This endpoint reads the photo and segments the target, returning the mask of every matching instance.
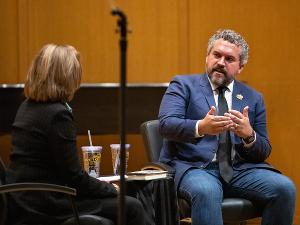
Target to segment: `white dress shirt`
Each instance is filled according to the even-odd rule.
[[[225,92],[225,98],[227,102],[228,108],[229,110],[232,109],[232,96],[233,90],[234,80],[227,86],[227,90]],[[211,83],[210,78],[209,80],[210,84],[213,91],[216,107],[218,107],[218,97],[219,93],[216,86]],[[205,136],[203,135],[199,135],[198,128],[199,122],[200,124],[202,120],[198,120],[196,124],[195,131],[195,137],[197,138]],[[244,144],[244,146],[248,148],[252,146],[255,143],[256,139],[256,133],[254,132],[255,137],[253,142],[247,144],[242,140]],[[234,148],[232,148],[232,158],[234,157],[235,153]],[[216,161],[216,153],[215,155],[212,161]]]

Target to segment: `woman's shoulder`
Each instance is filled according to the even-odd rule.
[[[47,117],[49,118],[54,117],[58,114],[71,114],[71,112],[68,105],[66,103],[58,102],[38,102],[30,100],[25,100],[22,104],[20,108],[21,111],[34,115],[37,117],[41,117],[46,119]]]
[[[65,110],[67,109],[66,104],[66,103],[55,101],[57,102],[46,101],[48,102],[39,102],[28,99],[23,102],[24,105],[31,108],[42,109],[52,111],[56,111]]]
[[[73,119],[72,113],[69,112],[64,104],[59,102],[38,102],[30,100],[25,100],[20,106],[14,120],[13,127],[17,127],[25,129],[30,129],[37,128],[41,129],[45,131],[49,129],[49,124],[53,124],[53,121],[62,120],[72,121]]]

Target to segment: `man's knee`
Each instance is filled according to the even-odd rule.
[[[275,186],[274,190],[277,196],[281,198],[283,198],[287,201],[295,200],[296,194],[296,188],[294,183],[287,177],[283,176],[282,179],[279,179]]]
[[[180,196],[186,199],[186,200],[193,201],[210,202],[221,202],[223,198],[223,192],[222,188],[216,185],[215,185],[208,182],[205,184],[199,184],[197,185],[191,184],[191,186],[194,186],[186,190],[185,189],[181,189],[180,192]]]

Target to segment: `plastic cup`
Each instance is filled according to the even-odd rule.
[[[91,176],[94,177],[98,177],[100,176],[100,172],[101,156],[102,146],[82,146],[81,149],[82,149],[84,166],[85,171]]]
[[[120,173],[120,158],[119,160],[120,152],[120,144],[112,144],[110,145],[112,158],[113,172],[114,175],[119,175]],[[130,144],[125,144],[126,152],[126,160],[125,173],[126,175],[128,164],[129,156],[129,152]]]

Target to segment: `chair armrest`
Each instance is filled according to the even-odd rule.
[[[76,195],[76,189],[65,186],[58,185],[54,184],[40,183],[33,183],[29,182],[31,183],[16,183],[10,184],[0,185],[0,193],[16,192],[21,191],[47,191],[63,193],[74,196]]]
[[[35,183],[29,182],[27,183],[16,183],[10,184],[0,185],[0,194],[23,191],[45,191],[56,192],[66,194],[69,196],[69,200],[73,211],[75,220],[74,223],[77,225],[79,225],[79,215],[74,201],[73,196],[76,196],[76,189],[64,186],[54,184],[42,183]]]
[[[175,169],[168,165],[164,163],[160,162],[150,162],[148,163],[140,169],[143,170],[164,170],[168,171],[168,174],[172,176],[175,174]]]

